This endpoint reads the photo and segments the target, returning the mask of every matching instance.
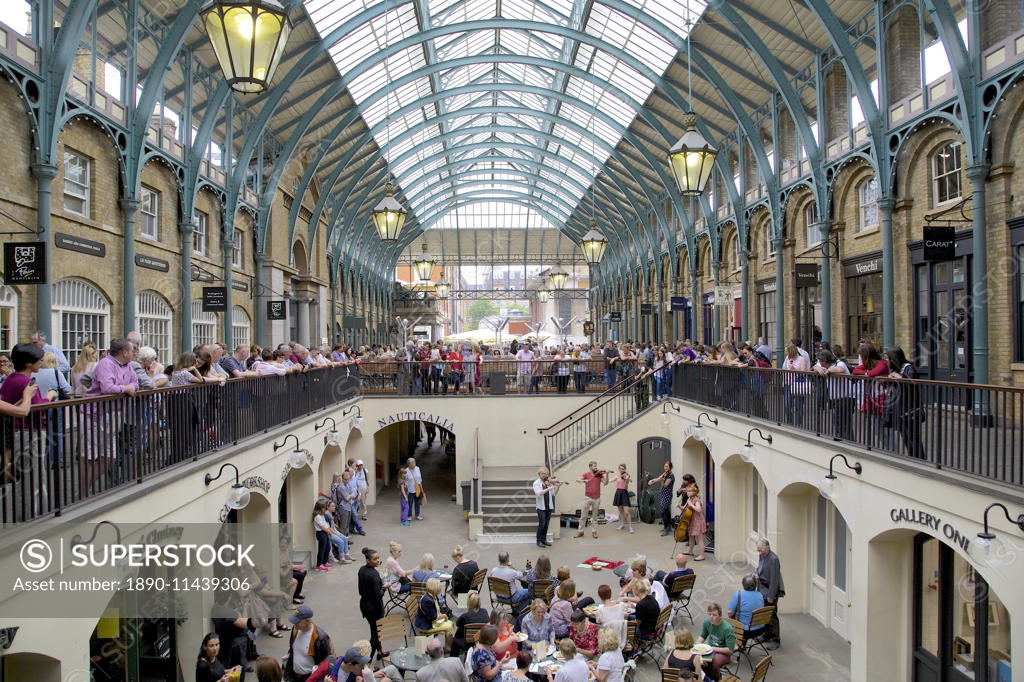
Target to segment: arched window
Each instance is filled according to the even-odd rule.
[[[819,221],[819,216],[816,201],[811,201],[803,208],[803,215],[805,224],[807,244],[808,247],[820,244],[822,240],[821,227]]]
[[[932,170],[933,202],[935,206],[958,200],[962,197],[961,158],[961,145],[958,141],[944,146],[932,157]]]
[[[169,303],[158,292],[148,290],[140,292],[136,295],[136,313],[137,327],[142,337],[143,344],[152,347],[157,351],[159,361],[165,364],[173,363],[173,355],[171,345],[171,334],[173,319],[173,312]]]
[[[250,345],[251,341],[251,319],[247,311],[243,308],[237,305],[232,307],[232,343],[234,347],[241,345]]]
[[[214,342],[216,338],[217,318],[215,313],[202,311],[202,300],[193,300],[191,304],[192,330],[192,340],[193,346],[210,344]]]
[[[0,349],[7,350],[11,349],[18,338],[17,330],[18,300],[18,294],[13,288],[6,286],[0,286]]]
[[[73,278],[59,280],[54,286],[52,318],[54,340],[59,340],[60,347],[64,352],[70,363],[74,364],[80,348],[85,341],[92,341],[99,350],[107,349],[108,345],[110,318],[110,304],[101,291],[86,281]]]
[[[879,189],[877,179],[872,178],[862,181],[858,186],[858,209],[859,213],[858,226],[858,231],[864,231],[872,229],[878,226],[878,195]]]

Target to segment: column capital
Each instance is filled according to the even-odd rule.
[[[35,163],[30,166],[31,173],[38,179],[44,179],[53,180],[56,176],[58,170],[56,164],[42,163]]]
[[[134,197],[121,197],[119,200],[119,205],[123,211],[134,214],[138,209],[140,205],[139,199]]]
[[[968,166],[965,170],[967,177],[973,182],[977,182],[986,180],[991,169],[991,164],[984,163],[980,164],[975,164]]]
[[[879,211],[891,213],[895,207],[896,199],[890,196],[878,197],[877,204]]]
[[[183,234],[190,234],[195,231],[195,222],[187,220],[184,220],[178,223],[179,231]]]

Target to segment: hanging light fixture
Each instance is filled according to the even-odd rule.
[[[292,27],[285,8],[276,0],[214,0],[200,10],[200,15],[218,61],[230,87],[236,91],[246,93],[260,93],[267,89],[279,62]]]
[[[842,486],[839,478],[834,472],[834,463],[837,459],[841,459],[843,463],[849,470],[854,471],[857,475],[861,475],[863,470],[862,465],[858,462],[851,465],[845,455],[841,453],[837,453],[831,457],[829,465],[829,472],[819,484],[819,488],[821,495],[830,500],[834,500],[841,496]]]
[[[697,116],[692,110],[683,115],[681,122],[684,128],[684,134],[669,151],[668,155],[671,169],[679,191],[683,196],[694,197],[702,194],[710,178],[718,150],[711,145],[697,129]],[[688,97],[690,108],[693,102],[692,84],[691,49],[693,22],[688,1],[686,11],[687,43]]]
[[[372,211],[372,219],[381,241],[386,242],[395,242],[404,225],[407,213],[403,206],[394,198],[394,186],[389,182],[385,189],[385,195]]]
[[[591,220],[590,229],[583,237],[580,246],[586,261],[590,265],[598,265],[601,261],[608,245],[608,242],[604,235],[596,229],[596,222]]]
[[[442,279],[435,284],[435,292],[439,298],[447,298],[450,292],[450,284],[444,279]]]
[[[551,291],[548,286],[547,282],[543,282],[540,287],[537,291],[537,295],[539,302],[543,303],[548,301],[551,296]]]
[[[560,264],[560,262],[556,262],[555,266],[550,269],[548,274],[551,285],[555,290],[563,290],[569,278],[569,274]]]
[[[216,476],[207,473],[204,478],[204,482],[206,486],[219,479],[224,472],[225,468],[230,467],[234,469],[235,473],[235,481],[229,490],[228,497],[226,503],[229,508],[233,510],[239,510],[245,508],[248,504],[250,500],[250,494],[247,488],[240,483],[239,476],[239,471],[237,466],[229,462],[222,464]]]
[[[427,254],[427,246],[424,242],[422,246],[421,256],[413,261],[413,267],[419,279],[425,282],[430,280],[434,266],[436,265],[436,261]]]

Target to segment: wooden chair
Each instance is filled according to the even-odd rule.
[[[531,599],[541,599],[550,606],[551,596],[553,592],[553,585],[554,581],[550,579],[538,579],[533,582],[531,588]]]
[[[673,608],[670,620],[673,623],[680,609],[685,611],[692,624],[694,624],[693,617],[689,610],[689,606],[696,578],[696,574],[685,574],[687,575],[677,576],[673,581],[668,594],[669,600]]]
[[[513,591],[511,583],[507,580],[491,576],[487,580],[492,609],[497,609],[503,606],[508,608],[510,615],[514,609],[512,598]]]
[[[426,582],[411,582],[411,587],[410,594],[418,599],[423,596],[426,592]]]
[[[732,618],[724,617],[723,619],[731,625],[733,629],[735,648],[733,654],[735,659],[720,668],[723,673],[727,673],[735,679],[738,679],[730,669],[735,664],[737,667],[736,672],[738,672],[746,637],[745,629],[741,622]]]
[[[767,626],[771,621],[777,605],[773,604],[754,610],[751,616],[750,626],[747,630],[744,649],[742,650],[753,670],[755,666],[750,656],[749,651],[754,647],[760,647],[766,656],[770,653],[765,644],[765,638],[768,632]]]
[[[626,630],[626,640],[623,646],[623,652],[625,657],[631,659],[637,654],[637,622],[634,620],[628,620]]]
[[[469,586],[469,591],[479,591],[487,576],[487,569],[479,569],[474,575]]]
[[[406,598],[409,594],[409,592],[397,592],[390,589],[390,586],[387,591],[388,600],[385,606],[385,615],[389,614],[396,608],[404,607]]]
[[[647,656],[655,665],[659,665],[653,652],[660,647],[663,648],[663,642],[672,608],[671,603],[662,609],[657,620],[656,629],[654,633],[650,638],[636,637],[637,659],[643,656]]]
[[[760,660],[753,669],[753,673],[749,682],[759,682],[765,679],[769,668],[772,664],[772,655],[767,655]],[[722,676],[721,682],[743,682],[740,678],[730,673]]]
[[[677,682],[679,678],[679,670],[675,668],[661,668],[661,682]]]
[[[415,621],[418,614],[419,604],[419,598],[413,595],[407,597],[405,604],[405,610],[409,619],[410,625],[415,635],[423,634],[423,632],[416,628]]]
[[[382,644],[387,641],[397,640],[399,638],[403,639],[405,646],[408,646],[408,631],[405,624],[405,615],[397,613],[388,615],[383,618],[376,621],[376,627],[378,638]]]
[[[488,624],[486,623],[470,623],[463,626],[464,627],[465,640],[467,644],[473,644],[477,641],[480,630]]]

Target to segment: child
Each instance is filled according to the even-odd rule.
[[[397,481],[399,481],[399,488],[401,496],[401,515],[400,517],[402,525],[407,526],[411,525],[409,518],[409,502],[407,490],[404,484],[408,471],[407,466],[402,466],[399,471]]]

